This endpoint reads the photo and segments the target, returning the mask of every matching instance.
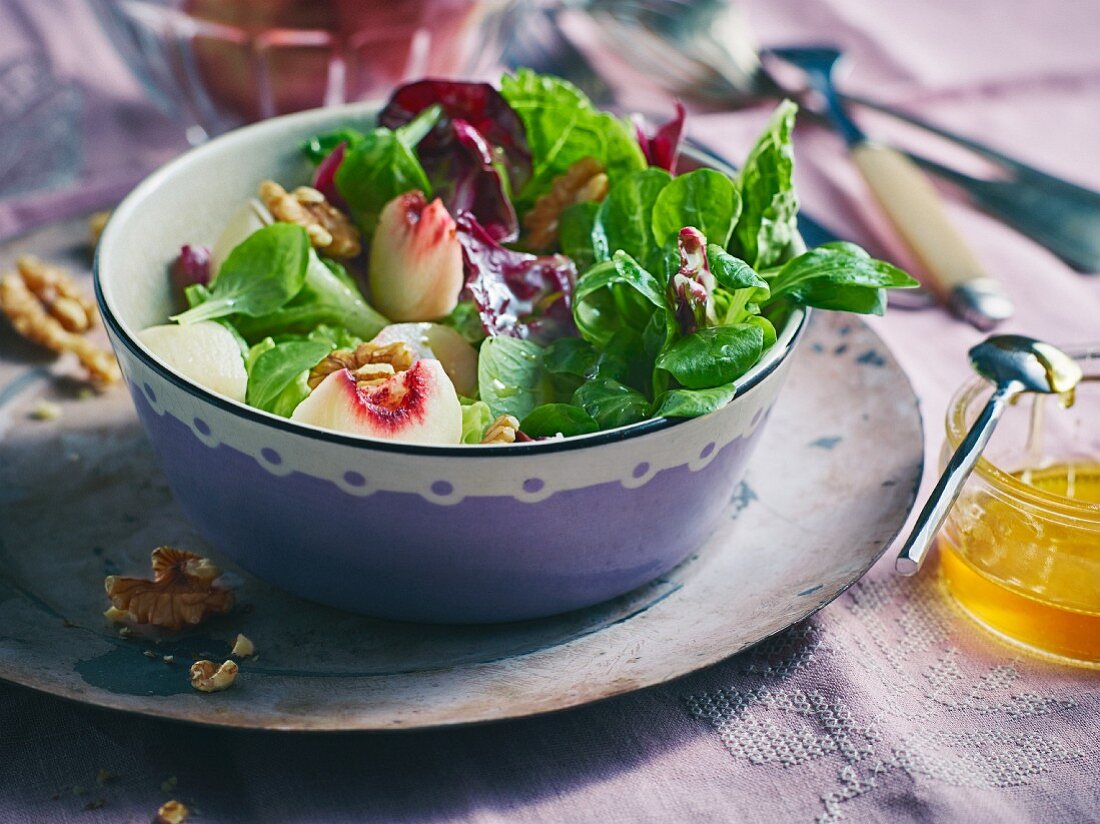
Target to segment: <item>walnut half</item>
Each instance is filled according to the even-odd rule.
[[[105,578],[105,589],[113,607],[126,613],[128,618],[137,623],[148,624],[175,631],[187,625],[196,625],[211,615],[224,614],[232,608],[234,600],[232,592],[215,584],[222,571],[207,559],[190,552],[163,545],[152,552],[153,580],[112,575]]]
[[[312,391],[330,374],[341,369],[348,369],[356,379],[358,386],[372,386],[412,367],[417,355],[405,341],[396,341],[388,344],[362,343],[354,350],[335,350],[311,370],[307,383]]]
[[[524,217],[523,223],[526,231],[526,243],[531,249],[542,250],[551,248],[558,238],[560,216],[569,206],[588,201],[601,202],[607,194],[609,183],[608,178],[601,164],[591,157],[585,157],[573,164],[565,173],[553,179],[550,191],[538,198]]]
[[[117,382],[121,377],[118,365],[112,353],[97,346],[83,336],[98,319],[94,303],[84,296],[66,271],[57,267],[49,266],[36,258],[27,256],[17,260],[17,271],[0,277],[0,309],[8,318],[17,333],[36,344],[60,354],[73,352],[94,381],[106,384]]]
[[[300,187],[289,193],[279,184],[269,179],[260,184],[259,197],[277,221],[297,224],[303,227],[309,236],[313,247],[333,258],[353,258],[359,254],[362,248],[358,231],[346,215],[327,201],[323,193],[310,187]]]

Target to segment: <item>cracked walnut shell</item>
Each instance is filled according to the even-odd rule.
[[[379,344],[367,342],[358,345],[355,350],[337,350],[332,352],[311,370],[307,382],[311,390],[316,388],[329,374],[347,368],[356,379],[358,386],[369,386],[374,385],[410,368],[416,360],[415,353],[409,345],[403,341],[396,341],[388,344]]]
[[[203,692],[213,692],[225,690],[233,685],[239,672],[238,664],[230,660],[225,661],[219,666],[208,660],[195,661],[190,670],[190,682],[192,687]]]
[[[234,600],[232,592],[216,585],[215,581],[221,574],[221,570],[205,558],[190,552],[163,545],[152,552],[153,580],[112,575],[105,578],[105,588],[113,607],[126,613],[128,618],[139,624],[150,624],[167,630],[178,630],[185,626],[198,624],[211,615],[224,614],[232,608]]]
[[[551,248],[558,239],[560,217],[567,207],[587,201],[600,202],[607,196],[609,181],[601,164],[590,156],[573,163],[566,172],[553,180],[550,191],[538,198],[523,220],[527,244],[531,249],[542,250]]]
[[[259,197],[277,221],[297,224],[305,229],[314,248],[333,258],[352,258],[358,255],[362,248],[358,230],[346,215],[326,200],[324,194],[310,187],[300,187],[289,193],[279,184],[269,179],[260,184]]]

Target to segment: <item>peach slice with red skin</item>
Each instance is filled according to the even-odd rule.
[[[438,359],[417,360],[408,370],[381,381],[361,384],[347,368],[330,373],[293,412],[290,419],[322,428],[360,436],[422,444],[458,444],[461,438],[462,424],[461,406],[454,387]]]
[[[438,197],[429,204],[418,189],[396,196],[383,207],[372,241],[369,265],[369,282],[374,307],[393,321],[431,321],[448,315],[455,307],[464,282],[463,260],[455,222]]]
[[[417,359],[435,359],[439,360],[458,393],[467,398],[476,397],[478,389],[477,377],[478,359],[477,351],[453,328],[435,323],[404,323],[388,325],[370,342],[382,345],[402,341],[412,349]]]

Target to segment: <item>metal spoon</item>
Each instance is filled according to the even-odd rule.
[[[842,55],[838,50],[830,47],[775,49],[770,53],[804,71],[810,86],[824,98],[826,114],[847,145],[853,161],[894,226],[921,263],[941,298],[952,312],[980,329],[989,329],[1014,314],[1012,303],[1000,283],[987,274],[962,237],[951,223],[935,190],[926,176],[913,162],[895,149],[871,141],[848,116],[838,96],[831,74]]]
[[[1065,394],[1072,391],[1082,379],[1082,370],[1072,358],[1052,345],[1021,335],[992,336],[969,351],[971,365],[980,375],[993,383],[996,389],[950,460],[919,516],[910,535],[895,561],[895,571],[908,576],[918,571],[944,519],[959,496],[964,483],[973,470],[1006,408],[1021,393]]]

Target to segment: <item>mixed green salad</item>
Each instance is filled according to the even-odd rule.
[[[523,70],[502,77],[499,89],[484,83],[425,80],[398,87],[371,129],[344,128],[308,139],[300,148],[314,169],[311,185],[291,190],[266,180],[211,247],[185,246],[171,269],[182,312],[141,334],[144,343],[171,366],[213,391],[303,423],[360,435],[426,443],[501,443],[584,434],[659,417],[694,417],[714,411],[733,399],[736,381],[770,348],[793,306],[882,314],[886,289],[916,285],[904,272],[843,241],[803,252],[797,232],[791,137],[797,106],[779,104],[735,177],[683,163],[679,154],[685,111],[656,129],[598,110],[575,86],[558,78]]]

